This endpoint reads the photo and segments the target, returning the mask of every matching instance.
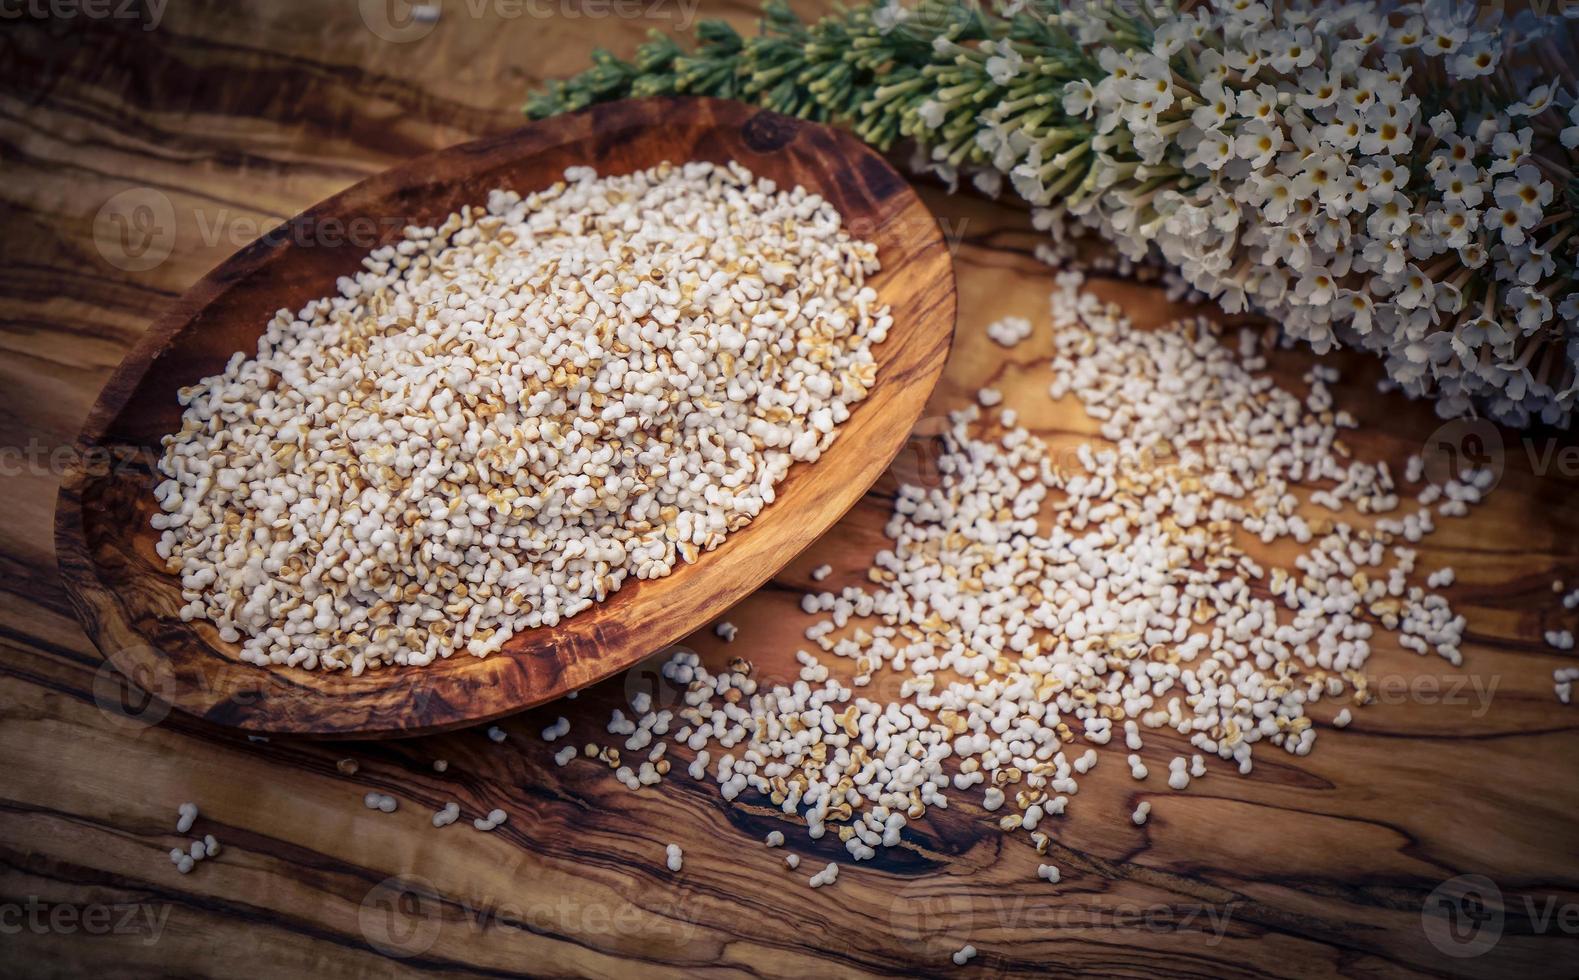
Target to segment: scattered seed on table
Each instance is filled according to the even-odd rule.
[[[495,743],[501,743],[505,741],[508,736],[506,732],[498,726],[491,726],[487,731],[487,737]]]
[[[1000,345],[1006,347],[1014,347],[1030,336],[1032,332],[1031,320],[1021,317],[1009,316],[989,324],[985,331],[988,337]]]
[[[964,966],[972,959],[977,956],[977,948],[970,944],[966,944],[959,950],[952,954],[952,960],[955,965],[960,966]]]
[[[683,865],[683,852],[680,846],[671,842],[666,847],[666,863],[669,870],[673,872],[677,872],[681,870]]]
[[[1434,532],[1435,501],[1478,502],[1493,473],[1469,470],[1449,489],[1428,485],[1404,500],[1385,465],[1360,459],[1343,440],[1358,420],[1335,405],[1336,370],[1317,364],[1296,396],[1266,375],[1262,335],[1191,318],[1160,332],[1134,328],[1115,307],[1082,291],[1080,275],[1064,271],[1052,299],[1053,399],[1078,398],[1105,444],[1065,453],[1020,426],[1013,414],[968,404],[948,416],[936,486],[901,486],[884,529],[891,547],[878,552],[859,585],[801,595],[807,647],[795,652],[795,673],[773,685],[733,662],[715,674],[691,651],[674,652],[660,673],[683,697],[672,741],[697,753],[690,775],[715,780],[725,801],[759,793],[790,814],[804,814],[810,840],[834,832],[857,862],[900,842],[903,825],[950,805],[950,793],[973,790],[1001,828],[1037,834],[1065,809],[1098,756],[1093,746],[1139,744],[1144,729],[1185,733],[1195,753],[1168,766],[1171,788],[1205,775],[1207,754],[1251,772],[1253,751],[1306,755],[1331,728],[1311,724],[1310,705],[1352,693],[1382,629],[1408,649],[1459,665],[1466,624],[1442,596],[1426,591],[1413,544]],[[1294,554],[1289,564],[1264,566],[1235,543],[1241,533]],[[629,737],[658,722],[645,705],[632,718],[616,712],[609,730]],[[862,696],[879,671],[897,681],[888,697]],[[809,750],[830,735],[846,740],[847,757]],[[1175,457],[1159,468],[1136,463],[1171,445]],[[831,672],[829,657],[853,663],[850,682]],[[1130,815],[1137,826],[1148,822],[1152,803],[1143,800]],[[1176,648],[1180,658],[1165,664],[1152,660],[1157,647]],[[1136,747],[1131,776],[1146,778]]]
[[[184,834],[190,830],[199,814],[197,805],[190,802],[179,804],[178,811],[178,820],[176,826],[176,832]]]
[[[460,814],[460,807],[457,802],[449,801],[432,815],[432,825],[436,828],[441,828],[455,823]]]
[[[541,736],[544,741],[552,742],[568,733],[570,727],[570,723],[567,718],[562,716],[557,718],[554,723],[542,730]]]
[[[1561,703],[1566,704],[1570,703],[1573,683],[1579,679],[1579,668],[1560,668],[1553,671],[1554,690]]]

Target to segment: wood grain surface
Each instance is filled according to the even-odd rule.
[[[281,738],[258,743],[125,696],[80,629],[56,570],[50,526],[56,493],[95,393],[149,325],[216,263],[283,219],[364,177],[433,149],[517,127],[520,97],[536,80],[577,70],[597,43],[629,53],[648,28],[673,29],[688,15],[679,4],[445,2],[438,23],[380,19],[377,5],[170,3],[156,23],[83,14],[27,17],[0,25],[0,256],[0,463],[5,494],[0,549],[0,974],[36,976],[699,976],[1572,976],[1579,971],[1579,714],[1554,700],[1550,672],[1576,660],[1541,643],[1542,630],[1575,626],[1550,591],[1555,576],[1579,583],[1573,440],[1569,436],[1500,434],[1506,471],[1487,504],[1426,540],[1422,568],[1456,567],[1450,599],[1470,619],[1463,670],[1380,643],[1371,663],[1381,697],[1342,732],[1324,729],[1309,757],[1262,752],[1249,779],[1217,766],[1182,794],[1157,790],[1175,743],[1148,738],[1149,782],[1131,782],[1111,746],[1055,829],[1058,887],[1035,879],[1036,853],[963,798],[906,832],[905,843],[814,892],[759,840],[779,827],[810,867],[844,854],[833,835],[814,843],[760,800],[723,804],[714,785],[678,776],[634,795],[590,762],[557,769],[536,732],[564,714],[578,743],[601,731],[613,704],[656,681],[644,668],[505,722],[503,744],[474,729],[399,741],[331,745]],[[958,248],[960,335],[930,410],[943,412],[989,381],[1057,446],[1093,439],[1092,420],[1046,402],[1046,331],[1007,355],[980,333],[998,315],[1043,316],[1050,274],[1029,256],[1036,237],[1016,209],[926,192]],[[728,646],[705,632],[685,641],[713,663],[748,655],[763,677],[790,677],[806,620],[795,605],[816,564],[833,564],[832,586],[857,580],[878,548],[895,484],[889,475],[840,523],[730,614],[741,636]],[[1439,427],[1427,407],[1375,392],[1373,365],[1349,357],[1339,398],[1362,418],[1357,450],[1399,463]],[[215,834],[225,850],[184,877],[168,861],[178,803],[202,806],[195,832]],[[1177,313],[1154,288],[1110,278],[1092,287],[1147,325]],[[112,198],[169,200],[168,220],[135,227]],[[1278,378],[1294,386],[1310,357],[1294,352],[1274,359]],[[494,833],[474,832],[468,819],[499,806],[511,815]],[[467,820],[435,831],[428,815],[453,798]],[[369,789],[400,798],[393,815],[363,808]],[[897,468],[924,468],[926,424]],[[693,7],[748,28],[749,7]],[[1137,829],[1125,816],[1141,797],[1155,802],[1151,822]],[[685,847],[683,872],[664,869],[667,842]],[[948,955],[969,941],[981,956],[957,970]]]
[[[706,626],[755,589],[854,506],[902,449],[944,367],[955,329],[956,299],[951,260],[938,224],[909,184],[884,159],[848,133],[719,99],[649,98],[601,105],[426,155],[368,179],[301,213],[219,265],[161,315],[105,384],[74,446],[56,510],[56,548],[67,590],[91,639],[122,673],[177,709],[251,733],[370,737],[425,734],[496,719],[600,681]],[[296,310],[336,290],[336,280],[355,274],[368,250],[402,240],[408,226],[432,227],[501,186],[526,194],[553,186],[569,167],[591,165],[609,176],[698,159],[739,164],[761,178],[818,193],[836,209],[852,234],[877,246],[882,269],[866,281],[894,319],[886,340],[873,349],[878,378],[815,465],[795,465],[775,487],[776,502],[715,550],[661,578],[631,584],[557,627],[519,631],[497,654],[482,659],[460,653],[419,670],[320,671],[297,668],[257,669],[207,621],[183,622],[181,584],[156,551],[161,533],[151,527],[163,437],[181,427],[179,391],[223,370],[236,351],[251,352],[278,309]]]

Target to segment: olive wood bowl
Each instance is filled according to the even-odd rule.
[[[482,723],[558,697],[636,664],[707,624],[770,578],[853,506],[902,448],[938,380],[952,343],[957,302],[952,263],[936,221],[910,186],[881,156],[842,131],[719,99],[653,98],[605,104],[434,153],[360,182],[310,209],[220,264],[159,317],[109,380],[87,418],[57,501],[55,534],[61,572],[85,631],[110,664],[165,706],[251,733],[335,737],[409,736]],[[882,269],[869,283],[893,312],[893,327],[876,350],[877,381],[817,463],[796,463],[776,489],[776,500],[714,551],[658,580],[629,581],[612,597],[559,624],[518,633],[497,653],[480,659],[461,651],[425,667],[387,667],[361,674],[252,666],[205,621],[181,622],[179,581],[158,558],[152,525],[161,437],[179,428],[178,389],[218,372],[236,351],[252,354],[270,316],[334,292],[337,277],[354,273],[367,251],[399,238],[405,224],[433,225],[465,204],[481,205],[496,186],[524,193],[548,187],[572,165],[592,165],[601,174],[628,173],[660,162],[739,160],[756,175],[819,193],[838,209],[853,234],[876,243]]]

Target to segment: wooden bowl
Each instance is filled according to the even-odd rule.
[[[62,575],[87,635],[114,666],[150,694],[184,712],[251,732],[336,737],[412,736],[487,721],[563,695],[630,666],[706,625],[773,575],[852,507],[901,449],[937,381],[952,343],[956,298],[951,260],[934,218],[902,177],[880,156],[846,133],[724,100],[657,98],[603,105],[425,156],[362,182],[312,208],[218,266],[158,319],[113,375],[88,416],[57,502],[56,543]],[[161,437],[179,428],[178,389],[219,371],[236,350],[250,354],[273,312],[335,293],[335,278],[353,273],[368,250],[398,238],[405,224],[435,224],[464,204],[481,204],[495,186],[525,192],[549,186],[571,165],[592,165],[602,174],[629,173],[661,161],[738,160],[758,175],[818,192],[837,207],[853,233],[877,244],[882,270],[870,283],[893,312],[893,328],[876,350],[877,382],[818,463],[795,465],[777,488],[777,500],[712,553],[658,581],[629,582],[611,598],[558,625],[519,633],[500,652],[483,659],[460,653],[426,667],[378,669],[361,675],[249,666],[208,622],[182,623],[179,579],[166,571],[154,548],[160,535],[150,527]]]

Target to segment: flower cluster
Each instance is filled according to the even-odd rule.
[[[798,116],[842,123],[882,149],[908,139],[923,149],[927,166],[951,182],[967,177],[988,194],[1007,185],[1037,208],[1035,221],[1058,237],[1093,228],[1129,259],[1162,259],[1227,310],[1265,313],[1321,353],[1343,344],[1377,352],[1394,382],[1413,395],[1433,397],[1444,416],[1480,409],[1509,424],[1568,423],[1579,392],[1579,283],[1576,279],[1579,119],[1575,33],[1562,17],[1525,15],[1503,24],[1492,6],[1445,1],[1266,4],[1257,0],[1223,0],[1190,10],[1155,4],[1012,2],[994,12],[952,0],[924,0],[913,8],[886,2],[803,25],[781,4],[769,4],[761,37],[743,39],[723,25],[707,24],[694,54],[656,37],[631,65],[601,53],[595,69],[532,100],[527,112],[540,116],[623,95],[685,92],[747,99]]]

